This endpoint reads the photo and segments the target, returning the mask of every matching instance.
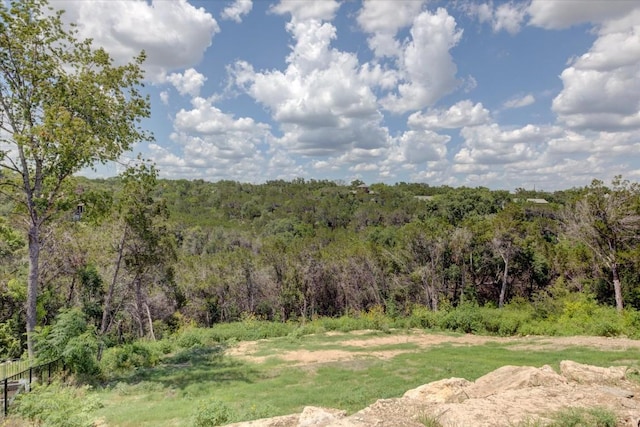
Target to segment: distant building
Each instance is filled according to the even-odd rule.
[[[545,199],[539,198],[528,198],[526,199],[514,198],[511,200],[515,203],[521,203],[542,204],[546,204],[550,203]]]
[[[357,188],[359,192],[368,193],[370,192],[369,187],[365,184],[361,184],[356,187]]]
[[[430,201],[434,199],[434,196],[428,196],[418,195],[413,197],[415,198],[415,199],[423,201]]]

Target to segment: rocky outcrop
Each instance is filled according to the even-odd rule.
[[[234,427],[348,427],[363,426],[415,427],[425,426],[425,419],[436,420],[443,426],[470,426],[487,427],[512,426],[527,420],[543,420],[551,414],[566,407],[604,407],[616,413],[619,426],[640,427],[640,386],[627,379],[627,367],[602,368],[563,360],[559,374],[549,367],[504,366],[472,382],[458,377],[436,381],[406,392],[402,398],[379,400],[369,407],[349,416],[342,411],[324,408],[307,407],[301,414],[234,424]]]

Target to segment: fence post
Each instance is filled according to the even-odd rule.
[[[4,396],[3,404],[4,408],[3,409],[5,418],[7,416],[8,410],[8,378],[5,378],[4,381]]]

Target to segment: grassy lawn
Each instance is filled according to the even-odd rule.
[[[451,377],[460,377],[473,380],[501,366],[508,365],[552,366],[557,370],[562,359],[601,366],[628,364],[634,361],[638,368],[637,350],[609,351],[577,347],[554,350],[516,350],[511,343],[493,343],[469,346],[444,344],[422,349],[411,343],[369,347],[365,350],[361,347],[340,344],[344,339],[367,338],[362,335],[336,335],[318,334],[299,338],[283,337],[259,342],[253,354],[257,356],[269,356],[264,363],[253,362],[225,354],[225,346],[192,348],[166,358],[161,365],[120,379],[101,390],[94,391],[105,406],[97,413],[108,425],[129,426],[167,426],[190,425],[194,415],[211,401],[219,401],[230,409],[229,422],[300,412],[305,405],[323,406],[344,409],[352,413],[381,398],[398,397],[408,390],[435,380]],[[296,365],[276,357],[286,351],[321,350],[358,351],[358,356],[352,360],[309,365]],[[402,350],[406,352],[385,359],[367,356],[366,351]]]

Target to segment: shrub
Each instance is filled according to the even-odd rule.
[[[421,305],[415,305],[411,310],[409,317],[409,327],[417,327],[430,329],[436,327],[438,324],[438,314],[434,312],[426,307]]]
[[[218,400],[212,400],[208,402],[202,402],[198,408],[193,420],[193,427],[208,427],[219,426],[228,423],[232,417],[232,413],[230,408],[225,403]]]
[[[99,371],[99,365],[97,359],[98,343],[94,328],[88,325],[84,313],[78,308],[61,311],[56,318],[56,322],[52,326],[39,330],[35,336],[36,348],[40,362],[47,362],[61,358],[71,372],[83,375],[96,375]]]
[[[441,318],[439,326],[444,329],[466,333],[479,333],[484,331],[483,317],[479,307],[474,304],[464,304],[448,312]]]
[[[17,396],[15,404],[10,408],[13,412],[37,425],[43,425],[53,427],[89,427],[94,425],[93,412],[102,407],[96,395],[89,394],[90,387],[69,387],[56,383],[50,385],[34,387],[30,393],[22,393]]]
[[[101,362],[101,366],[104,372],[116,374],[123,374],[139,368],[145,368],[155,366],[160,360],[160,352],[158,347],[142,341],[138,341],[133,343],[107,349],[104,353]]]

